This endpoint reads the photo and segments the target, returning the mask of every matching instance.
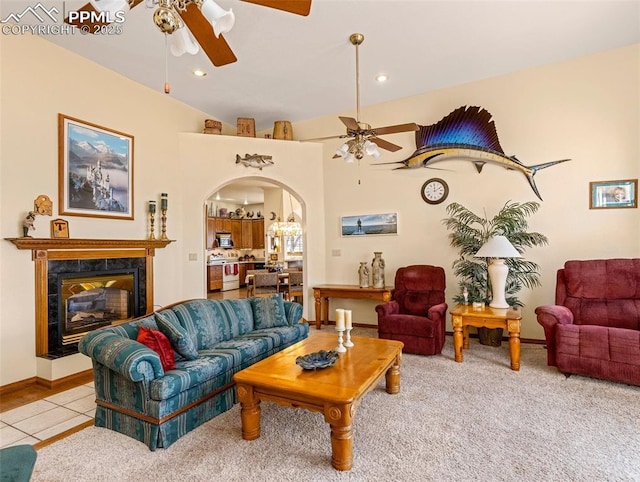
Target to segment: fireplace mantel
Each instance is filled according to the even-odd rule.
[[[36,335],[36,356],[46,356],[48,351],[48,261],[71,260],[134,258],[145,258],[146,272],[146,313],[153,311],[153,260],[156,248],[164,248],[173,240],[123,239],[85,239],[63,238],[42,238],[23,237],[19,238],[4,238],[13,243],[19,250],[32,250],[32,258],[35,263],[35,313]]]
[[[173,240],[148,240],[144,239],[140,240],[134,239],[84,239],[62,238],[43,238],[21,237],[19,238],[4,238],[13,243],[19,249],[44,250],[87,249],[96,248],[105,249],[114,248],[164,248]]]

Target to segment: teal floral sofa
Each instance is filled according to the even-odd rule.
[[[205,299],[189,300],[171,305],[156,312],[116,326],[99,329],[84,336],[79,343],[79,351],[92,359],[96,397],[95,425],[117,431],[145,443],[152,451],[159,447],[167,448],[179,438],[200,425],[231,408],[237,401],[233,374],[307,337],[310,327],[302,318],[302,306],[294,302],[283,301],[280,294],[269,297],[215,301]],[[162,332],[170,343],[173,369],[164,370],[159,353],[136,340],[142,332]]]

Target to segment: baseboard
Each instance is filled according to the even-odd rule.
[[[2,396],[19,390],[28,389],[36,385],[42,387],[52,390],[63,388],[70,386],[75,386],[85,384],[93,381],[93,370],[90,369],[55,380],[49,380],[38,377],[33,377],[6,385],[0,387],[0,396]]]

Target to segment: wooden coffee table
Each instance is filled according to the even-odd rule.
[[[363,337],[352,337],[355,346],[347,350],[332,367],[316,370],[304,370],[295,363],[297,357],[322,350],[333,350],[337,345],[337,333],[316,333],[310,337],[235,374],[234,378],[241,407],[242,437],[246,440],[254,440],[260,436],[261,401],[272,401],[281,405],[323,413],[325,420],[331,427],[332,465],[339,470],[350,470],[353,462],[352,424],[356,406],[365,394],[377,385],[382,376],[386,376],[386,392],[392,394],[400,393],[400,367],[403,342]]]

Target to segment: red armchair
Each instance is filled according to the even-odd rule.
[[[395,277],[395,288],[392,301],[377,305],[375,309],[378,315],[378,334],[379,338],[403,341],[404,345],[403,352],[408,353],[426,355],[441,354],[445,339],[445,326],[447,305],[445,301],[445,273],[443,268],[426,265],[413,265],[397,269]]]
[[[543,326],[546,340],[548,365],[555,366],[564,374],[577,374],[640,386],[640,259],[609,259],[603,260],[569,261],[557,273],[555,304],[536,307],[537,321]]]

